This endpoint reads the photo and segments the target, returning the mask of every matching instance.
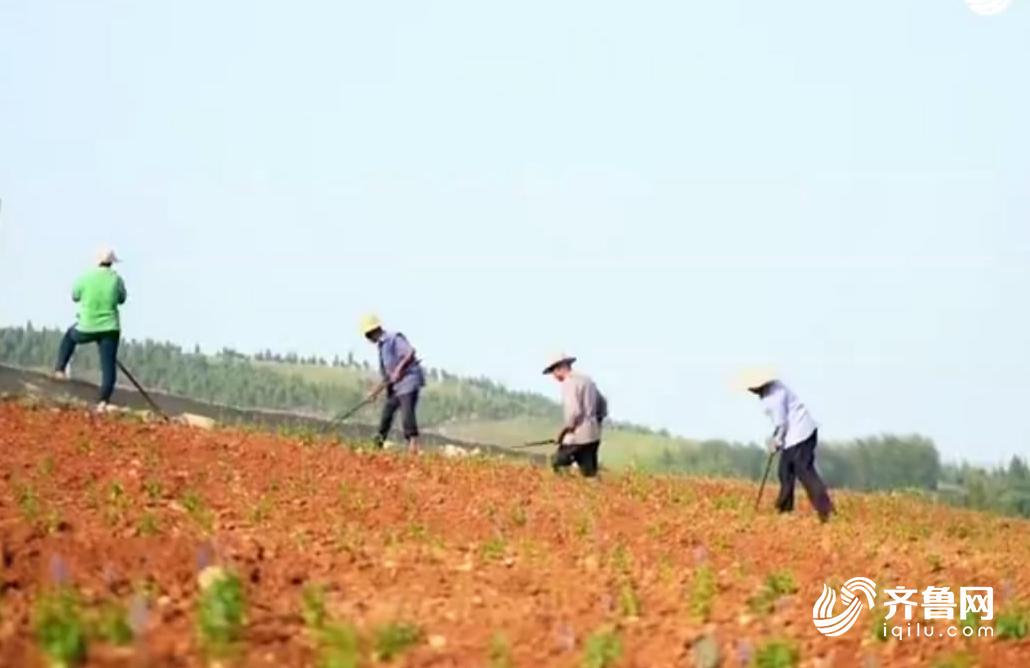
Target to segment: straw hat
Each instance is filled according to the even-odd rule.
[[[566,363],[570,365],[576,362],[577,358],[573,356],[562,353],[563,354],[558,354],[551,357],[551,362],[543,369],[543,374],[547,375],[553,372],[555,368]]]
[[[367,335],[373,331],[382,328],[382,323],[378,316],[374,314],[367,314],[360,319],[360,331],[362,335]]]
[[[740,373],[736,381],[735,386],[741,390],[754,390],[762,387],[777,380],[778,376],[775,370],[770,367],[756,367],[747,369]]]
[[[113,264],[120,261],[113,249],[105,247],[98,251],[96,258],[96,262],[98,265]]]

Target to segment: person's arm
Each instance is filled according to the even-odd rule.
[[[787,408],[787,393],[781,389],[774,389],[762,400],[765,403],[766,411],[773,423],[774,431],[771,438],[771,442],[773,449],[779,449],[784,447],[788,421]]]
[[[80,277],[74,284],[72,290],[72,300],[77,303],[81,300],[82,292],[82,278]]]
[[[117,298],[120,305],[125,303],[127,299],[127,292],[124,281],[120,276],[117,284],[118,293]]]
[[[556,444],[561,445],[566,435],[575,431],[582,422],[585,416],[582,387],[571,379],[567,379],[563,387],[564,423],[556,439]]]
[[[395,352],[402,356],[392,373],[389,380],[390,384],[395,384],[399,382],[415,359],[416,353],[414,349],[402,334],[398,334],[394,340]]]

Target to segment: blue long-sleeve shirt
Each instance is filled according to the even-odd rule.
[[[761,400],[766,412],[772,421],[776,430],[775,437],[784,448],[795,446],[809,438],[816,430],[818,426],[805,405],[792,390],[779,381],[774,381]]]

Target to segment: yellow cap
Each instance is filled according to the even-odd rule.
[[[366,335],[373,331],[382,327],[382,324],[378,316],[374,314],[367,314],[361,318],[360,325],[360,331],[362,335]]]
[[[778,379],[776,371],[770,367],[749,368],[740,373],[734,386],[741,390],[748,390],[757,389],[766,385]]]

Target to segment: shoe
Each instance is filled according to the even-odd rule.
[[[56,381],[62,382],[70,380],[66,372],[62,370],[54,370],[51,374],[51,378]]]
[[[95,412],[99,414],[105,414],[114,412],[118,409],[107,402],[101,401],[95,407]]]

